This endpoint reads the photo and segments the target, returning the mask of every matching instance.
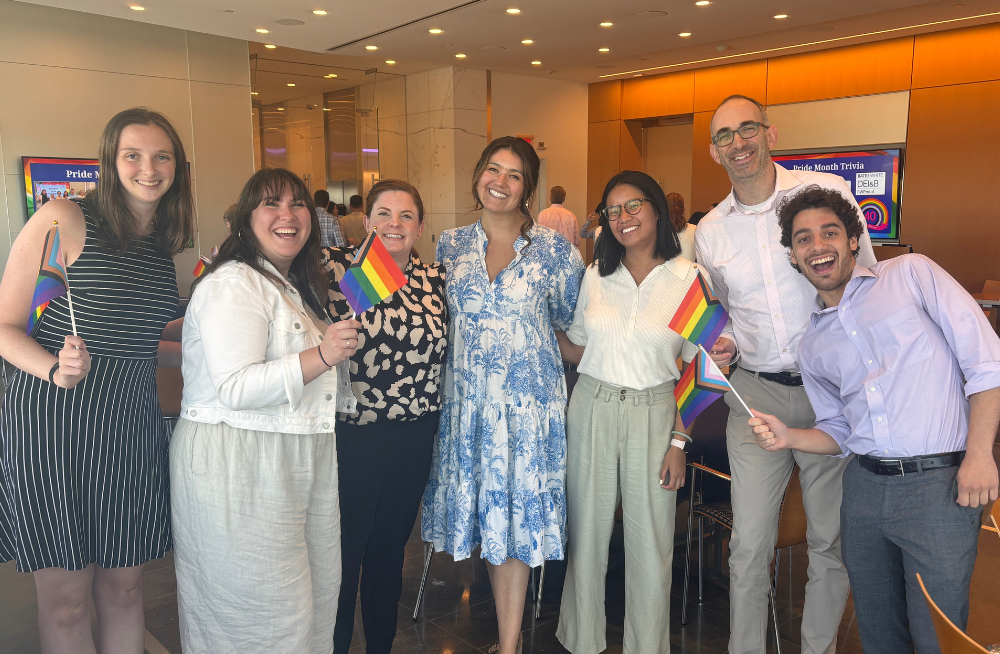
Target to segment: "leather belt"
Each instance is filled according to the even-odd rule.
[[[759,372],[740,367],[749,374],[772,382],[787,386],[803,386],[803,382],[800,374],[796,372],[783,371],[775,373],[767,372]]]
[[[945,453],[899,459],[888,459],[872,457],[867,455],[861,455],[857,457],[861,466],[867,470],[877,475],[902,476],[931,469],[950,467],[959,465],[965,457],[965,450],[956,452]]]

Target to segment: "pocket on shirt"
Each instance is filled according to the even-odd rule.
[[[874,347],[881,352],[883,368],[890,371],[896,371],[923,361],[932,356],[933,350],[928,334],[921,318],[919,309],[914,305],[910,305],[873,324],[871,330],[875,340]]]
[[[305,319],[300,315],[293,313],[278,313],[272,323],[275,334],[276,345],[280,354],[289,354],[301,352],[311,346],[311,341]]]

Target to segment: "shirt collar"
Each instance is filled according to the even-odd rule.
[[[561,208],[563,206],[562,203],[553,203],[549,206],[552,207],[559,207]]]
[[[775,191],[772,195],[775,203],[778,198],[787,192],[801,185],[801,182],[789,171],[777,163],[772,162],[775,168],[776,174],[776,180]],[[731,192],[724,201],[728,206],[721,210],[721,215],[741,214],[735,195],[735,191],[731,187]],[[774,205],[769,206],[764,209],[769,211]]]
[[[661,271],[668,271],[682,281],[687,278],[689,270],[697,265],[679,255],[653,268],[646,279],[650,279],[656,275]],[[633,279],[623,263],[619,263],[619,265],[613,274],[625,275],[629,280]]]
[[[474,229],[477,239],[485,254],[485,247],[488,242],[488,238],[482,225],[481,218],[474,224]],[[519,235],[515,241],[513,247],[516,253],[515,262],[520,260],[522,256],[522,250],[527,246],[528,242],[524,235]],[[537,230],[533,224],[527,233],[531,238],[535,238]]]
[[[868,268],[856,264],[853,269],[851,278],[846,285],[841,304],[843,304],[844,299],[849,299],[861,286],[869,278],[873,280],[878,278],[876,274]],[[815,327],[821,315],[832,313],[836,311],[838,307],[827,307],[817,292],[814,303],[814,309],[811,315],[811,324]]]

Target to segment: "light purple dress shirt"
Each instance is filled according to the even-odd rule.
[[[923,255],[909,254],[875,264],[870,269],[857,265],[839,306],[825,308],[819,299],[798,351],[804,385],[817,418],[816,427],[834,437],[846,455],[854,453],[886,458],[900,458],[965,450],[968,431],[969,395],[1000,386],[1000,339],[985,318],[982,310],[960,284],[939,266]]]

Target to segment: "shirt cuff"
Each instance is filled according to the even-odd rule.
[[[964,389],[965,394],[967,398],[973,394],[989,390],[1000,387],[1000,362],[996,362],[991,361],[974,366],[968,370],[963,371],[967,380]]]
[[[841,449],[841,454],[837,455],[830,455],[844,458],[852,453],[847,449],[845,443],[851,432],[844,433],[842,429],[838,429],[840,426],[836,420],[824,420],[816,424],[815,428],[829,435],[838,445]]]
[[[284,354],[281,359],[284,384],[287,398],[291,411],[296,412],[302,400],[304,389],[302,368],[299,353]]]

